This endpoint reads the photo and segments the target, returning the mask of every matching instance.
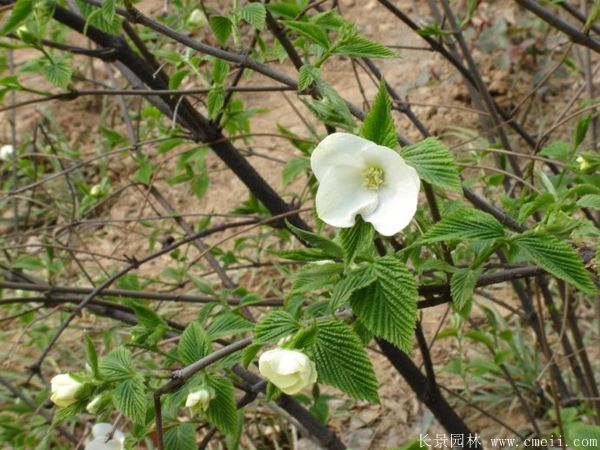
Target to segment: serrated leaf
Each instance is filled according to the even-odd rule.
[[[89,364],[91,370],[94,377],[98,377],[99,373],[99,363],[97,353],[95,349],[94,345],[89,336],[85,335],[84,339],[86,346],[87,363]]]
[[[208,386],[214,390],[215,396],[210,402],[206,414],[207,420],[224,434],[228,433],[232,433],[236,430],[237,424],[237,409],[235,401],[235,391],[232,381],[227,378],[219,376],[209,376],[206,381]]]
[[[581,422],[576,422],[574,423],[569,423],[565,426],[566,444],[571,448],[581,450],[597,450],[600,443],[600,426],[585,424]]]
[[[219,42],[223,45],[226,43],[233,30],[233,25],[231,21],[228,17],[216,15],[212,15],[209,20],[211,28],[215,36]]]
[[[105,356],[100,358],[98,364],[100,372],[104,377],[111,378],[116,378],[127,377],[131,375],[131,371],[132,359],[130,351],[123,347],[118,347]]]
[[[250,3],[245,5],[239,9],[239,13],[241,18],[259,30],[263,31],[262,30],[264,27],[266,15],[266,11],[264,5],[261,3]]]
[[[474,270],[469,268],[462,268],[453,273],[450,283],[450,290],[454,305],[457,311],[463,310],[467,304],[471,301],[474,289],[482,271],[479,269]]]
[[[145,422],[148,399],[145,394],[147,390],[142,377],[137,374],[130,379],[120,382],[117,386],[113,393],[114,398],[118,408],[123,414],[137,424],[144,424]]]
[[[364,399],[373,402],[379,402],[377,390],[378,386],[372,365],[365,351],[359,338],[349,326],[338,320],[329,320],[318,323],[317,339],[313,350],[319,381],[338,388],[352,397],[358,399]]]
[[[377,96],[365,118],[361,128],[360,135],[365,138],[377,144],[385,146],[394,149],[397,145],[397,137],[391,112],[391,102],[384,82],[381,82],[379,88]]]
[[[300,67],[298,75],[298,91],[301,92],[308,88],[313,82],[317,81],[320,77],[320,70],[317,68],[309,64],[305,64]]]
[[[350,263],[360,251],[372,245],[374,234],[374,230],[371,224],[366,222],[360,217],[358,217],[354,226],[347,228],[343,228],[339,230],[339,236],[342,246],[344,254],[344,258],[347,263]]]
[[[209,337],[213,340],[219,338],[233,334],[243,333],[254,329],[254,324],[236,314],[229,312],[225,312],[216,316],[206,331]]]
[[[213,58],[213,64],[211,74],[212,79],[214,83],[223,84],[227,77],[229,73],[230,68],[228,63],[218,58]]]
[[[303,22],[291,20],[284,20],[283,22],[285,26],[303,36],[318,44],[324,48],[329,48],[330,43],[327,34],[320,26],[307,22]]]
[[[220,85],[215,85],[209,92],[207,98],[207,108],[210,118],[216,117],[221,111],[224,105],[225,93],[224,88]]]
[[[85,410],[87,404],[87,400],[83,400],[72,404],[66,407],[60,408],[57,410],[52,419],[52,425],[56,425],[68,419]]]
[[[416,319],[417,309],[416,302],[418,293],[415,279],[402,262],[394,255],[388,255],[376,260],[372,265],[372,269],[376,276],[376,280],[366,288],[354,292],[351,297],[350,303],[354,312],[364,325],[376,335],[382,337],[408,353],[412,347],[412,340]]]
[[[33,0],[17,0],[12,7],[11,12],[9,17],[4,24],[1,30],[0,29],[0,34],[5,35],[12,32],[17,29],[22,22],[26,20],[29,15],[33,12]]]
[[[528,232],[516,238],[513,242],[519,247],[525,250],[538,265],[551,274],[571,284],[582,291],[588,293],[596,293],[597,290],[578,253],[569,245],[565,242],[550,234],[541,232]]]
[[[335,311],[349,301],[350,297],[355,291],[366,288],[374,282],[377,278],[377,277],[370,264],[359,267],[347,274],[341,281],[337,283],[332,291],[330,302],[330,310]]]
[[[11,267],[29,270],[42,270],[46,268],[46,265],[38,258],[34,256],[24,256],[11,263]]]
[[[303,172],[310,168],[310,162],[308,158],[293,157],[287,161],[282,171],[282,183],[284,187],[287,187],[289,184],[291,182]]]
[[[262,344],[252,344],[248,346],[242,351],[242,364],[244,368],[248,368],[249,365],[263,346]]]
[[[444,189],[448,189],[458,192],[462,192],[461,181],[458,172],[458,168],[452,155],[446,146],[434,137],[429,137],[418,143],[404,147],[400,151],[401,155],[409,165],[413,167],[417,172],[419,177],[431,184]]]
[[[271,342],[293,334],[300,326],[298,322],[288,313],[284,311],[273,311],[264,317],[257,323],[253,342],[257,344],[263,344]]]
[[[182,335],[177,348],[179,356],[184,364],[189,365],[201,359],[209,354],[212,348],[210,339],[202,327],[198,322],[192,322],[187,326]]]
[[[441,241],[471,240],[476,241],[484,241],[495,240],[504,237],[504,230],[503,225],[492,216],[484,212],[470,208],[462,208],[443,218],[429,229],[418,241],[422,243],[427,243]]]
[[[184,423],[168,429],[164,435],[164,442],[165,450],[196,450],[196,440],[195,425],[192,423]]]
[[[71,67],[71,63],[70,59],[65,59],[57,61],[57,60],[52,61],[48,61],[42,68],[42,72],[45,76],[50,82],[58,87],[63,88],[67,88],[70,83],[72,70]]]
[[[540,156],[545,156],[554,159],[562,161],[566,161],[568,159],[569,149],[568,144],[563,141],[555,141],[550,144],[542,149],[539,153]]]
[[[578,200],[577,203],[578,206],[584,208],[591,208],[595,209],[600,210],[600,195],[594,194],[587,194],[589,195],[585,195]]]
[[[293,284],[289,295],[292,295],[309,291],[313,291],[325,287],[332,282],[342,273],[344,268],[343,264],[328,260],[313,262],[303,266],[299,272],[295,275]]]
[[[545,207],[554,203],[556,198],[549,192],[545,192],[536,196],[536,197],[533,201],[526,203],[521,207],[519,212],[518,219],[519,223],[522,223],[534,213]]]
[[[335,258],[343,256],[343,251],[341,247],[330,239],[324,237],[312,232],[304,230],[294,226],[288,221],[286,221],[287,227],[297,236],[308,244],[323,251],[330,256]]]
[[[342,54],[353,57],[366,58],[389,58],[398,56],[395,52],[384,46],[378,43],[356,34],[342,44],[335,46],[333,53]]]

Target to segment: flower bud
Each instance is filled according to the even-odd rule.
[[[69,374],[59,374],[52,378],[51,383],[51,395],[50,400],[58,406],[61,407],[66,407],[74,403],[78,400],[77,395],[83,386],[83,384],[76,380]]]
[[[1,147],[0,148],[0,160],[3,160],[8,161],[14,152],[14,148],[12,145],[8,144]]]
[[[210,403],[215,396],[214,391],[209,388],[202,388],[196,390],[189,393],[186,400],[185,406],[190,408],[193,414],[199,411],[205,412],[208,408]]]
[[[198,29],[196,28],[201,28],[205,27],[208,23],[206,16],[202,10],[197,8],[193,10],[189,17],[188,16],[187,23],[188,27]]]
[[[583,156],[579,156],[578,158],[577,156],[576,162],[579,163],[579,167],[581,172],[584,172],[591,168],[592,168],[593,164],[585,158]]]
[[[97,184],[93,186],[90,191],[90,195],[94,197],[99,197],[103,195],[104,194],[104,190],[102,186],[99,184]]]
[[[264,376],[279,389],[288,395],[292,395],[297,393],[307,386],[317,381],[317,374],[315,364],[310,358],[300,351],[279,348],[275,348],[262,354],[259,359],[259,371]]]
[[[86,445],[84,450],[124,450],[125,448],[124,441],[125,443],[125,436],[120,430],[114,430],[112,425],[108,423],[96,423],[92,428],[92,439]]]
[[[86,412],[93,415],[97,413],[101,405],[102,401],[102,396],[99,395],[95,397],[86,405]]]
[[[26,44],[30,45],[34,43],[35,43],[36,38],[35,36],[29,29],[26,25],[22,25],[16,30],[16,34],[21,41]]]

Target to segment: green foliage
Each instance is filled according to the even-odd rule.
[[[164,442],[165,450],[196,450],[196,438],[195,425],[192,423],[182,423],[168,429],[164,434]]]
[[[505,234],[503,225],[499,222],[491,215],[481,211],[469,208],[461,208],[448,215],[432,226],[419,240],[420,243],[428,243],[442,241],[458,241],[462,240],[477,241],[491,241],[503,238]]]
[[[144,425],[146,417],[146,411],[149,403],[146,394],[147,390],[143,378],[139,375],[134,375],[129,379],[118,383],[112,394],[118,407],[121,412],[135,423]]]
[[[210,353],[211,349],[211,340],[198,322],[193,322],[187,326],[182,335],[177,348],[179,356],[184,364],[187,365],[191,364],[201,359]]]
[[[25,21],[33,11],[33,0],[17,0],[11,10],[11,14],[4,24],[0,30],[0,34],[5,35],[10,33],[17,29],[21,23]]]
[[[223,433],[232,433],[236,431],[238,418],[237,413],[237,409],[235,401],[235,390],[231,379],[219,376],[213,375],[207,378],[207,385],[215,391],[215,398],[211,400],[206,413],[206,419]]]
[[[357,217],[355,225],[349,228],[343,228],[339,230],[339,239],[342,245],[345,261],[348,263],[352,262],[357,255],[363,250],[372,244],[374,234],[374,230],[371,224],[366,222],[360,217]]]
[[[298,237],[310,245],[324,251],[328,255],[334,258],[343,256],[343,252],[342,248],[332,240],[315,233],[304,230],[294,226],[290,222],[286,221],[287,227]]]
[[[262,30],[264,27],[266,16],[266,11],[264,5],[261,3],[248,3],[236,11],[243,20],[252,25],[259,30]]]
[[[336,284],[332,291],[330,301],[330,308],[333,312],[348,302],[353,293],[358,290],[363,289],[369,286],[377,280],[377,276],[371,264],[365,264],[348,273],[343,279]]]
[[[350,327],[338,320],[330,320],[318,323],[317,340],[313,347],[315,362],[319,380],[338,388],[354,398],[378,402],[377,381],[370,361],[359,338]]]
[[[397,144],[397,138],[393,120],[391,113],[391,103],[384,81],[380,82],[378,94],[363,122],[360,133],[363,137],[376,143],[394,149]]]
[[[374,41],[368,39],[359,35],[354,30],[341,37],[336,44],[333,52],[336,53],[358,58],[386,58],[397,57],[396,53],[384,46]]]
[[[462,192],[461,181],[458,172],[458,168],[453,157],[447,147],[435,138],[429,137],[418,143],[408,146],[402,148],[400,153],[409,165],[415,168],[420,178],[433,185],[444,189],[448,189],[457,192]]]
[[[210,26],[215,36],[221,44],[225,44],[227,41],[233,30],[233,23],[228,17],[224,16],[216,15],[212,15],[209,20]]]
[[[481,276],[482,270],[478,269],[463,268],[458,270],[452,274],[450,285],[453,304],[459,312],[468,306],[472,299],[473,291],[476,285],[477,280]]]
[[[403,263],[393,254],[376,259],[372,265],[376,280],[365,288],[353,292],[350,303],[355,314],[371,332],[391,342],[406,352],[411,351],[413,333],[416,321],[416,314],[417,286],[414,278]]]
[[[131,368],[132,362],[131,352],[123,347],[118,347],[107,355],[99,359],[98,365],[101,376],[111,379],[118,379],[131,376],[132,370]]]
[[[516,237],[513,241],[516,245],[526,251],[535,262],[551,274],[569,283],[584,292],[596,294],[597,290],[580,257],[574,249],[565,242],[548,233],[540,232],[529,232]]]
[[[264,344],[275,341],[290,335],[299,328],[298,322],[288,313],[284,311],[273,311],[266,315],[257,323],[254,338],[254,343],[260,344]]]
[[[330,42],[326,32],[318,25],[307,22],[303,22],[291,20],[284,20],[283,23],[288,28],[294,31],[302,36],[311,40],[322,47],[326,49],[330,47]]]

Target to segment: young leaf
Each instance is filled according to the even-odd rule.
[[[192,423],[182,423],[165,431],[164,438],[164,442],[165,450],[196,450],[196,440],[195,425]]]
[[[306,170],[310,168],[310,162],[308,158],[292,157],[287,162],[283,168],[282,173],[282,183],[285,188],[297,177]]]
[[[290,335],[296,331],[299,327],[299,323],[288,313],[284,311],[279,310],[277,311],[273,311],[265,316],[257,323],[253,342],[257,344],[265,344],[282,338]]]
[[[225,91],[221,85],[214,85],[209,92],[207,98],[207,107],[210,118],[215,118],[221,111],[224,105],[225,95]]]
[[[102,375],[108,378],[121,378],[130,376],[132,372],[131,369],[132,359],[130,351],[122,347],[118,347],[105,356],[100,358],[98,364],[100,372]]]
[[[239,11],[240,17],[247,22],[252,25],[259,30],[263,31],[262,30],[264,27],[266,16],[266,11],[264,5],[261,3],[250,3],[243,6]]]
[[[318,44],[324,48],[329,48],[329,39],[326,32],[322,28],[317,25],[311,23],[289,20],[282,21],[287,27],[301,35],[309,39]]]
[[[229,312],[224,312],[215,317],[206,332],[212,340],[233,334],[254,330],[254,324],[236,314]]]
[[[327,254],[335,258],[343,256],[343,249],[337,244],[331,240],[314,233],[296,227],[286,220],[286,225],[294,234],[307,243],[316,248],[323,250]]]
[[[407,163],[415,169],[421,178],[429,183],[444,189],[449,189],[458,192],[462,192],[461,181],[458,174],[458,169],[454,159],[447,147],[435,138],[429,137],[418,143],[409,146],[403,147],[400,151],[401,156],[405,159]]]
[[[587,194],[589,195],[585,195],[578,200],[577,203],[578,206],[584,208],[591,208],[595,209],[600,210],[600,195],[596,194]]]
[[[339,230],[339,235],[344,253],[344,257],[347,263],[350,263],[359,252],[367,246],[372,245],[372,241],[374,236],[373,228],[371,224],[364,221],[359,217],[358,217],[354,226],[347,228],[343,228]]]
[[[230,68],[228,63],[218,58],[213,58],[213,64],[211,72],[212,81],[219,84],[223,84],[227,77],[229,73]]]
[[[211,28],[217,39],[223,46],[226,43],[233,29],[233,25],[231,21],[228,17],[216,15],[214,15],[209,18]]]
[[[237,409],[235,401],[235,391],[232,381],[227,378],[219,376],[212,376],[207,378],[207,385],[215,391],[215,397],[210,402],[206,414],[208,421],[225,434],[235,432],[237,425]]]
[[[9,17],[4,24],[0,32],[1,35],[5,35],[17,29],[22,22],[26,20],[28,16],[32,13],[33,9],[33,0],[17,0],[12,7],[10,16]]]
[[[405,352],[409,352],[412,347],[412,340],[416,319],[417,309],[416,305],[417,295],[417,286],[414,278],[403,263],[394,254],[376,259],[371,268],[376,276],[376,280],[366,288],[354,292],[351,297],[350,303],[355,314],[370,331],[396,345]]]
[[[58,87],[62,88],[66,88],[70,84],[72,71],[70,59],[64,59],[60,60],[48,61],[42,68],[42,72],[50,82]]]
[[[383,80],[380,84],[378,93],[369,111],[364,120],[360,133],[361,136],[376,143],[394,149],[397,144],[397,137],[391,113],[391,104],[387,90]]]
[[[588,293],[596,293],[597,289],[590,275],[587,271],[580,257],[574,249],[565,242],[550,234],[541,232],[529,232],[515,238],[513,242],[519,247],[525,250],[538,265],[551,274],[571,284],[582,291]]]
[[[359,399],[363,399],[378,403],[377,381],[370,361],[359,338],[349,326],[338,320],[328,320],[317,324],[318,330],[316,342],[313,349],[319,381],[338,388],[352,397]]]
[[[182,335],[177,350],[178,350],[178,354],[184,364],[189,365],[201,359],[210,353],[211,349],[211,340],[198,322],[193,322],[187,326]]]
[[[99,371],[99,365],[97,353],[95,349],[94,345],[88,335],[85,335],[84,338],[86,346],[87,361],[91,369],[92,373],[94,377],[98,377],[100,372]]]
[[[384,46],[376,42],[370,40],[357,34],[355,34],[340,45],[334,46],[334,53],[347,55],[348,56],[360,58],[389,58],[398,56],[395,52]]]
[[[335,286],[332,292],[330,300],[330,310],[335,311],[347,302],[355,291],[366,288],[374,282],[377,278],[376,274],[372,269],[372,265],[366,265],[358,268],[349,273],[339,282]]]
[[[456,271],[452,276],[450,284],[450,290],[455,308],[459,311],[463,310],[468,303],[472,299],[473,291],[476,285],[476,283],[481,274],[481,270],[479,269],[474,270],[469,268],[464,268]]]
[[[119,410],[136,424],[145,424],[146,413],[148,402],[146,395],[147,390],[143,378],[139,375],[135,375],[130,379],[120,382],[113,393],[114,398]]]
[[[504,237],[504,230],[503,225],[492,216],[484,212],[470,208],[462,208],[445,217],[440,221],[432,226],[418,241],[422,243],[427,243],[441,241],[471,240],[476,241],[482,241],[495,240]]]
[[[305,64],[299,69],[298,80],[298,91],[301,92],[308,88],[311,84],[320,78],[320,70],[317,68],[309,64]]]

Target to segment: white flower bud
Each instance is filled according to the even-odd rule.
[[[579,156],[576,160],[577,164],[578,162],[579,164],[580,171],[584,172],[591,168],[592,168],[592,164],[585,158],[583,156]]]
[[[8,161],[11,157],[14,152],[14,148],[12,145],[8,144],[1,147],[0,148],[0,160],[3,160]]]
[[[93,186],[90,191],[90,195],[94,197],[98,197],[102,196],[104,192],[103,187],[99,184],[97,184]]]
[[[51,383],[51,393],[50,400],[59,407],[66,407],[74,403],[78,400],[77,395],[83,384],[71,377],[71,374],[59,374],[52,378]]]
[[[262,354],[259,359],[259,371],[264,376],[272,383],[283,392],[289,395],[296,394],[305,387],[316,382],[317,378],[317,374],[315,364],[310,358],[300,351],[279,348],[275,348]]]
[[[86,445],[84,450],[124,450],[125,448],[124,441],[125,443],[125,436],[121,431],[117,430],[113,431],[113,426],[108,423],[97,423],[92,428],[92,438]]]
[[[215,396],[213,389],[208,388],[202,388],[197,390],[196,390],[189,393],[186,400],[185,406],[190,408],[194,414],[199,411],[205,412],[208,408],[210,403]]]
[[[187,20],[187,25],[192,28],[201,28],[205,27],[208,23],[206,16],[202,10],[197,8],[193,10]]]
[[[96,414],[100,405],[102,398],[102,397],[98,395],[98,396],[94,397],[86,406],[86,411],[90,414]]]

